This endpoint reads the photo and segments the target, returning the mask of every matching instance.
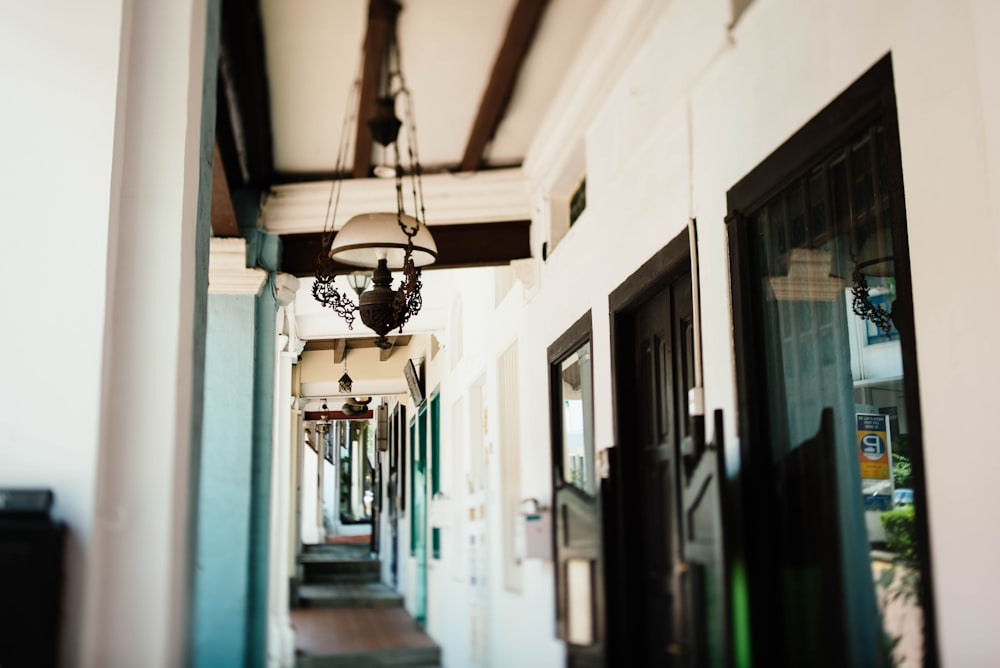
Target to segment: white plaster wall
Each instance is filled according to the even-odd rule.
[[[850,2],[838,4],[773,0],[754,3],[732,35],[734,45],[692,90],[695,211],[701,221],[720,221],[725,213],[724,192],[886,52],[893,53],[913,279],[935,587],[942,657],[946,665],[983,665],[996,659],[997,649],[991,639],[989,602],[1000,596],[1000,577],[992,566],[1000,555],[1000,536],[988,530],[986,491],[1000,458],[993,445],[991,412],[998,393],[986,383],[1000,371],[1000,353],[985,333],[997,325],[997,311],[984,312],[975,305],[993,302],[1000,279],[997,267],[997,221],[990,208],[997,189],[987,181],[988,128],[995,137],[997,117],[984,118],[980,81],[996,81],[997,64],[977,59],[976,36],[969,3]],[[721,225],[703,226],[703,276],[725,277],[725,232]],[[725,348],[713,342],[714,354],[706,347],[706,372],[720,387],[732,371],[717,362]],[[727,330],[723,301],[703,302],[705,320]],[[704,244],[714,244],[724,252],[709,255]],[[964,415],[955,425],[953,415]]]
[[[304,544],[313,544],[321,542],[318,527],[318,496],[317,489],[318,463],[319,459],[318,454],[307,445],[303,445],[301,450],[303,459],[301,495],[301,516],[300,521],[301,539]]]
[[[5,102],[0,110],[0,145],[5,158],[0,180],[7,221],[0,259],[11,284],[17,325],[1,328],[4,357],[0,395],[0,485],[53,487],[57,497],[56,515],[70,524],[63,650],[63,665],[170,665],[178,663],[184,647],[187,512],[193,338],[194,237],[205,24],[205,3],[194,1],[149,6],[111,0],[81,4],[59,0],[45,3],[3,2],[0,53]],[[58,373],[59,396],[48,395]]]
[[[493,307],[493,282],[468,269],[459,283],[463,357],[440,356],[428,362],[428,390],[440,384],[442,395],[442,461],[466,435],[454,434],[449,409],[479,377],[485,377],[491,422],[497,417],[496,357],[515,339],[519,347],[522,496],[551,501],[545,349],[586,311],[592,312],[595,391],[595,439],[599,449],[613,444],[608,294],[696,218],[698,227],[706,411],[723,408],[728,447],[738,448],[725,192],[890,50],[893,56],[908,216],[939,633],[943,665],[978,666],[994,664],[1000,654],[992,640],[992,603],[1000,597],[1000,537],[986,515],[992,475],[1000,466],[991,419],[998,394],[991,383],[1000,373],[1000,351],[991,341],[1000,313],[992,308],[1000,281],[997,209],[1000,120],[1000,55],[992,35],[1000,24],[1000,5],[980,0],[937,2],[843,0],[756,0],[731,29],[729,0],[675,0],[667,4],[634,0],[603,13],[589,44],[612,60],[591,62],[592,77],[573,68],[566,79],[585,99],[563,91],[556,111],[530,154],[536,213],[531,237],[535,259],[517,268],[521,280],[498,308]],[[499,472],[494,426],[490,464],[490,665],[561,666],[563,647],[554,638],[552,564],[525,561],[521,593],[503,589]],[[445,647],[445,666],[469,665],[469,616],[470,589],[462,580],[462,549],[430,565],[429,631]],[[547,236],[551,188],[571,176],[582,140],[587,174],[587,210],[542,263],[540,249]],[[401,577],[411,576],[407,516],[400,519]],[[438,503],[458,519],[467,516],[461,493]],[[620,33],[620,15],[642,16],[641,27]],[[609,48],[601,38],[618,33],[621,49]]]
[[[0,487],[49,487],[56,493],[55,516],[68,524],[63,652],[67,665],[80,639],[84,568],[92,557],[94,501],[98,443],[113,149],[123,1],[25,3],[3,0],[0,4],[0,76],[4,100],[0,110],[0,198],[4,203],[3,242],[0,246],[0,265],[8,279],[6,319],[0,338]],[[59,395],[51,395],[57,377]]]
[[[706,409],[723,408],[729,446],[736,447],[736,404],[726,228],[726,191],[887,52],[893,53],[910,236],[939,635],[945,665],[987,665],[998,657],[990,631],[992,601],[1000,597],[1000,576],[992,566],[1000,555],[1000,535],[989,530],[987,492],[1000,455],[993,445],[991,414],[998,394],[989,383],[1000,371],[1000,352],[990,339],[1000,314],[982,305],[994,303],[998,287],[997,180],[997,52],[986,26],[999,26],[997,5],[983,2],[914,3],[901,0],[829,3],[816,0],[757,0],[730,31],[728,1],[677,0],[667,5],[584,129],[589,207],[543,264],[536,259],[535,284],[517,288],[497,312],[474,313],[473,299],[463,300],[464,321],[482,324],[481,337],[465,341],[465,365],[475,356],[486,371],[491,398],[495,398],[495,356],[516,337],[521,361],[522,486],[525,496],[550,497],[545,348],[589,308],[594,315],[595,437],[599,448],[613,443],[610,385],[611,369],[607,295],[651,255],[682,231],[692,216],[698,219]],[[559,650],[552,638],[551,566],[527,564],[523,594],[512,594],[493,583],[493,635],[499,641],[493,648],[494,665],[557,665]],[[535,178],[538,184],[558,182],[556,161]],[[499,541],[491,542],[494,581],[501,574]],[[566,126],[580,125],[567,108]],[[462,381],[442,385],[461,392]],[[534,201],[546,202],[544,187]],[[542,210],[535,224],[548,219]]]

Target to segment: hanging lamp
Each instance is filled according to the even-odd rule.
[[[437,256],[437,247],[426,225],[421,175],[411,94],[403,76],[395,27],[395,15],[400,9],[396,2],[382,2],[393,13],[388,40],[388,51],[384,70],[379,78],[384,88],[376,101],[374,116],[366,122],[374,141],[382,147],[383,164],[386,156],[392,156],[393,164],[387,169],[382,164],[378,174],[395,178],[395,202],[384,211],[357,215],[348,220],[338,232],[333,230],[338,205],[348,137],[357,124],[351,122],[350,111],[357,107],[352,103],[360,87],[360,79],[355,82],[343,126],[334,179],[331,187],[313,290],[314,299],[340,315],[352,330],[356,315],[377,334],[376,346],[384,350],[393,347],[386,334],[395,329],[401,331],[406,322],[421,310],[423,302],[420,268],[433,263]],[[358,291],[355,282],[351,284],[358,295],[358,303],[354,302],[334,284],[339,264],[365,269],[373,269],[371,289]],[[404,166],[400,158],[400,134],[402,130],[408,160]],[[394,290],[392,283],[392,271],[403,272],[400,284]],[[403,114],[402,120],[395,115],[401,106]]]

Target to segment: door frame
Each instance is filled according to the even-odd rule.
[[[582,490],[565,482],[563,467],[566,436],[563,423],[562,363],[585,344],[589,344],[591,357],[587,380],[593,392],[593,348],[592,312],[588,310],[547,348],[551,474],[550,479],[553,511],[552,553],[555,564],[555,603],[557,636],[565,643],[568,666],[606,665],[607,617],[605,604],[606,596],[604,581],[604,544],[601,519],[602,505],[601,488],[596,476],[596,445],[593,440],[593,407],[583,418],[590,421],[591,451],[585,453],[587,488]],[[593,564],[591,575],[591,604],[593,642],[587,645],[572,644],[569,637],[568,583],[563,561],[571,559],[591,559]],[[570,518],[575,522],[581,512],[593,518],[593,527],[599,535],[596,542],[582,545],[573,537]],[[572,502],[565,506],[567,495]]]
[[[616,445],[608,451],[608,478],[602,484],[604,508],[602,523],[605,563],[607,649],[608,665],[636,665],[638,645],[633,641],[635,632],[641,625],[636,617],[642,613],[641,592],[636,582],[625,574],[634,566],[628,562],[628,556],[639,554],[641,550],[639,539],[642,527],[637,514],[628,510],[638,504],[638,487],[621,478],[621,474],[638,471],[638,449],[622,445],[635,443],[638,438],[637,423],[628,418],[638,399],[634,370],[635,348],[635,318],[639,309],[650,299],[686,273],[694,276],[691,258],[689,230],[685,228],[615,289],[609,296],[612,379],[612,419]]]
[[[895,276],[898,283],[906,287],[897,296],[900,319],[911,334],[900,338],[916,505],[917,553],[921,571],[921,597],[923,610],[925,666],[938,665],[938,657],[932,564],[927,516],[921,415],[911,291],[912,283],[910,268],[900,146],[891,54],[886,54],[730,189],[726,195],[734,343],[737,419],[740,447],[737,480],[740,508],[750,509],[769,483],[770,470],[759,444],[767,437],[762,413],[766,409],[757,389],[765,383],[765,374],[754,354],[761,348],[760,319],[752,303],[754,287],[750,259],[752,233],[747,216],[862,129],[876,121],[881,121],[886,138],[889,188],[894,220],[892,227]],[[743,542],[741,557],[747,563],[751,644],[756,662],[770,663],[773,639],[768,628],[775,614],[768,581],[768,521],[746,510],[736,517]]]

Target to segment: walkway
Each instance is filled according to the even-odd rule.
[[[299,560],[303,571],[303,582],[297,593],[297,608],[291,611],[292,623],[296,631],[297,668],[381,668],[386,666],[421,668],[437,667],[440,662],[440,649],[419,627],[402,607],[402,597],[379,581],[381,563],[368,554],[368,544],[307,545]]]

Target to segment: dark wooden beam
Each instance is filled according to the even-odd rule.
[[[236,219],[225,171],[219,149],[218,143],[216,143],[214,153],[212,192],[210,215],[212,232],[215,237],[230,237],[239,236],[239,228]]]
[[[310,339],[306,341],[304,351],[333,351],[340,341],[344,341],[347,351],[363,349],[375,348],[377,337],[371,336],[369,337],[352,337],[340,339]],[[403,334],[392,337],[395,341],[396,347],[404,347],[408,345],[411,339],[410,335]]]
[[[346,346],[346,339],[341,338],[334,340],[333,344],[334,360],[334,364],[338,364],[343,363],[347,347]]]
[[[354,178],[364,178],[369,176],[373,138],[366,122],[373,117],[388,54],[388,49],[391,37],[395,31],[396,20],[401,6],[392,0],[370,0],[367,29],[364,45],[364,58],[359,103],[353,173]]]
[[[380,361],[384,362],[389,360],[396,345],[396,341],[397,337],[393,336],[387,337],[387,338],[391,345],[387,348],[380,348],[379,353],[379,357]]]
[[[477,116],[472,127],[459,171],[474,171],[480,166],[485,148],[494,135],[504,115],[521,69],[549,0],[519,0],[511,16],[503,43],[497,55],[487,87],[483,94]]]
[[[339,410],[329,410],[327,411],[306,411],[304,414],[304,421],[329,420],[358,419],[371,419],[373,416],[373,411],[369,410],[356,415],[349,415]]]
[[[438,250],[437,262],[425,268],[429,270],[450,268],[506,265],[513,260],[530,258],[530,220],[518,220],[487,223],[473,223],[433,226],[429,228],[435,240]],[[282,271],[301,277],[314,275],[321,244],[321,233],[282,235]],[[336,272],[348,273],[356,269],[345,265],[336,265]]]
[[[266,75],[262,23],[259,2],[243,0],[223,0],[220,38],[217,121],[217,134],[230,185],[234,189],[244,188],[267,189],[271,184],[273,177],[273,156],[268,82]]]

